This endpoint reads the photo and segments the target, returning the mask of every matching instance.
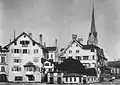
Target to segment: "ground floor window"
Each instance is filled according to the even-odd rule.
[[[35,79],[36,78],[32,75],[28,76],[28,78],[29,81],[34,81]]]
[[[23,79],[23,77],[21,76],[15,76],[15,81],[22,81]]]

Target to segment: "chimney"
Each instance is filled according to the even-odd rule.
[[[40,40],[39,38],[39,42],[42,46],[42,34],[40,34],[39,36]]]
[[[72,34],[72,39],[76,39],[77,38],[77,34]]]
[[[55,45],[57,48],[57,39],[55,39]]]
[[[81,43],[83,40],[83,38],[78,38],[78,42]]]
[[[46,48],[46,43],[44,41],[44,45]]]
[[[29,33],[29,37],[32,38],[32,33]]]
[[[11,44],[11,39],[9,40],[10,42]]]

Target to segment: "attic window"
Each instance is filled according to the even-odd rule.
[[[26,36],[27,35],[24,35],[24,39]]]
[[[35,42],[33,42],[33,46],[35,46]]]
[[[14,45],[17,45],[17,42],[15,40]]]

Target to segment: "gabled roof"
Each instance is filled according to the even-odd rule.
[[[9,52],[9,50],[7,49],[2,48],[2,46],[0,46],[0,52],[3,53],[1,52],[5,53],[3,52]]]
[[[82,48],[84,46],[75,39],[72,39],[69,43],[58,55],[59,56],[60,56],[69,48],[71,44],[75,42]]]
[[[16,41],[22,36],[25,35],[33,42],[36,42],[34,43],[43,48],[45,48],[45,47],[31,38],[27,33],[24,32],[20,34],[20,35],[7,45],[3,47],[5,48],[9,48],[10,44],[11,45]]]
[[[95,68],[88,68],[86,69],[87,71],[87,75],[90,76],[97,76],[97,72]]]
[[[93,48],[97,49],[101,49],[97,46],[93,45],[84,45],[77,40],[76,39],[72,39],[67,46],[63,49],[62,50],[58,55],[59,56],[60,56],[69,48],[71,44],[75,42],[83,49],[87,50],[88,48],[88,50]]]
[[[57,47],[53,46],[51,47],[47,47],[45,48],[49,51],[56,51]]]
[[[63,77],[81,77],[81,75],[77,73],[64,73]]]

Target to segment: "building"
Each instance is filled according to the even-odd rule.
[[[3,48],[0,46],[0,82],[7,82],[9,80],[7,79],[8,73],[8,57],[6,55],[8,52],[8,50]]]
[[[74,59],[78,60],[85,66],[87,67],[85,68],[91,68],[95,69],[96,73],[97,73],[96,76],[98,77],[94,77],[94,81],[93,82],[99,81],[100,76],[101,72],[100,68],[105,65],[106,65],[107,58],[105,58],[104,54],[103,49],[102,49],[98,46],[98,42],[96,29],[95,25],[94,12],[94,8],[93,6],[92,15],[91,28],[91,32],[89,33],[88,42],[87,40],[87,45],[82,44],[81,39],[82,38],[78,38],[76,34],[74,34],[72,35],[72,39],[65,48],[64,47],[58,55],[59,59],[59,62],[63,62],[66,59],[70,57],[72,57]],[[86,82],[87,80],[88,75],[85,79],[84,77],[84,81],[86,78]]]
[[[52,72],[48,72],[47,75],[48,80],[47,83],[54,84],[62,84],[63,82],[63,72],[58,71],[54,71]]]
[[[66,84],[80,84],[82,80],[81,81],[82,76],[80,74],[74,73],[64,73],[63,78],[63,83]]]
[[[41,75],[42,77],[41,67],[43,67],[42,63],[41,62],[41,57],[42,59],[45,55],[45,48],[42,44],[42,35],[40,35],[40,43],[39,43],[32,39],[32,33],[26,34],[28,33],[23,32],[23,33],[19,35],[20,36],[16,37],[16,39],[14,35],[14,40],[9,43],[9,44],[4,47],[5,48],[9,50],[8,54],[7,52],[8,62],[8,68],[9,66],[8,70],[9,74],[8,72],[8,80],[11,82],[41,82]]]
[[[114,76],[116,78],[120,78],[120,61],[108,61],[108,63],[107,64],[110,69],[111,76],[113,77]]]

